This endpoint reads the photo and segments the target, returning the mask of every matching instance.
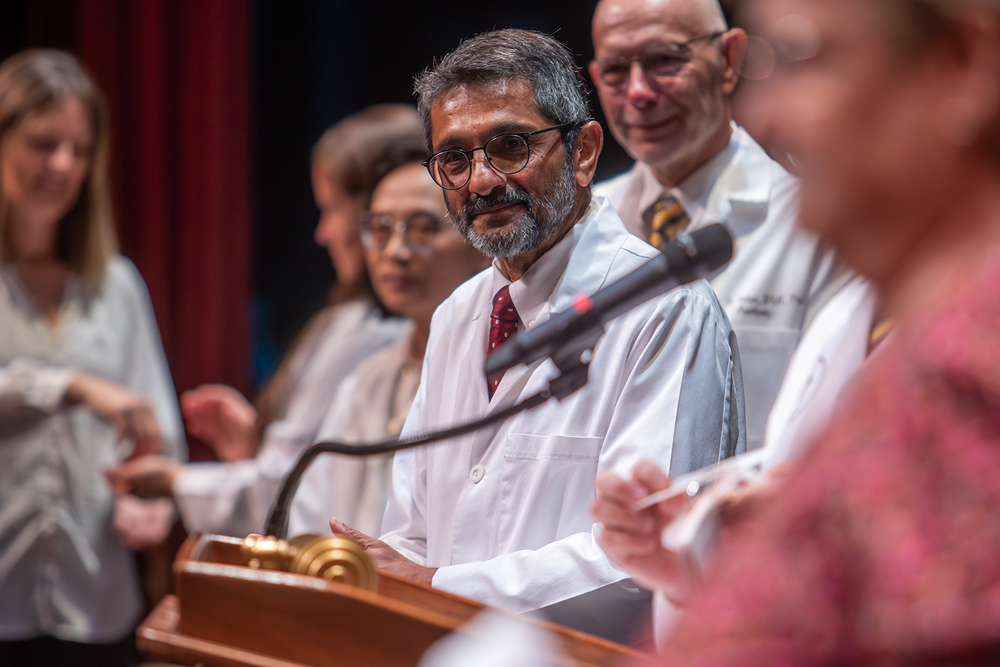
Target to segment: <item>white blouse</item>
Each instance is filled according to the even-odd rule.
[[[146,397],[154,407],[164,438],[163,453],[176,457],[182,452],[182,430],[176,398],[146,287],[134,266],[123,257],[114,257],[98,290],[89,296],[75,277],[68,279],[56,326],[52,325],[30,297],[11,266],[0,266],[0,640],[19,640],[46,634],[73,641],[104,642],[119,640],[133,629],[142,611],[141,592],[133,556],[117,539],[111,530],[114,496],[102,473],[117,461],[114,428],[83,406],[64,406],[63,397],[74,371],[87,371],[127,387]]]

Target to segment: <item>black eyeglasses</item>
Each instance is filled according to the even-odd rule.
[[[679,75],[683,69],[692,59],[697,43],[712,41],[722,36],[725,32],[714,32],[684,42],[663,44],[635,58],[605,58],[593,61],[596,70],[598,82],[609,87],[616,88],[623,86],[630,78],[632,63],[637,61],[644,72],[658,82],[663,82]]]
[[[428,212],[416,211],[402,219],[396,220],[391,214],[367,212],[360,214],[358,224],[359,232],[363,245],[368,249],[381,251],[386,247],[393,234],[398,230],[411,248],[425,248],[431,244],[444,227],[443,220]]]
[[[463,187],[470,181],[473,156],[474,151],[482,150],[489,164],[498,172],[505,174],[517,173],[526,167],[530,159],[529,138],[538,134],[575,126],[576,123],[568,122],[526,133],[504,133],[493,137],[482,146],[468,150],[457,148],[443,150],[436,153],[422,163],[428,170],[433,180],[441,187],[448,190],[455,190]]]

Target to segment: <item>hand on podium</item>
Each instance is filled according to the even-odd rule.
[[[431,585],[434,574],[437,568],[430,568],[419,565],[401,554],[382,541],[364,534],[348,526],[334,516],[330,520],[330,526],[333,533],[343,535],[347,537],[361,545],[377,569],[408,578],[424,584]]]

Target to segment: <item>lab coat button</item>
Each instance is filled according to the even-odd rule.
[[[469,479],[474,483],[478,484],[483,478],[485,474],[486,470],[483,466],[479,465],[475,465],[471,470],[469,475]]]

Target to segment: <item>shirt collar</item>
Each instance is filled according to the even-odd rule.
[[[731,122],[732,131],[730,139],[725,148],[710,159],[676,187],[664,189],[650,167],[641,171],[643,180],[638,211],[645,211],[665,192],[675,197],[687,213],[690,220],[690,230],[725,219],[731,210],[731,202],[736,201],[754,204],[765,204],[769,201],[771,178],[769,164],[758,164],[753,158],[757,153],[764,155],[763,150],[751,151],[756,144],[746,131]],[[716,187],[725,180],[725,188]]]
[[[492,296],[505,286],[509,286],[510,295],[519,316],[519,329],[530,327],[551,310],[553,297],[560,280],[563,276],[572,255],[582,235],[580,224],[597,213],[597,204],[592,200],[583,218],[569,230],[563,238],[534,262],[520,279],[512,283],[500,272],[498,259],[493,261]]]

